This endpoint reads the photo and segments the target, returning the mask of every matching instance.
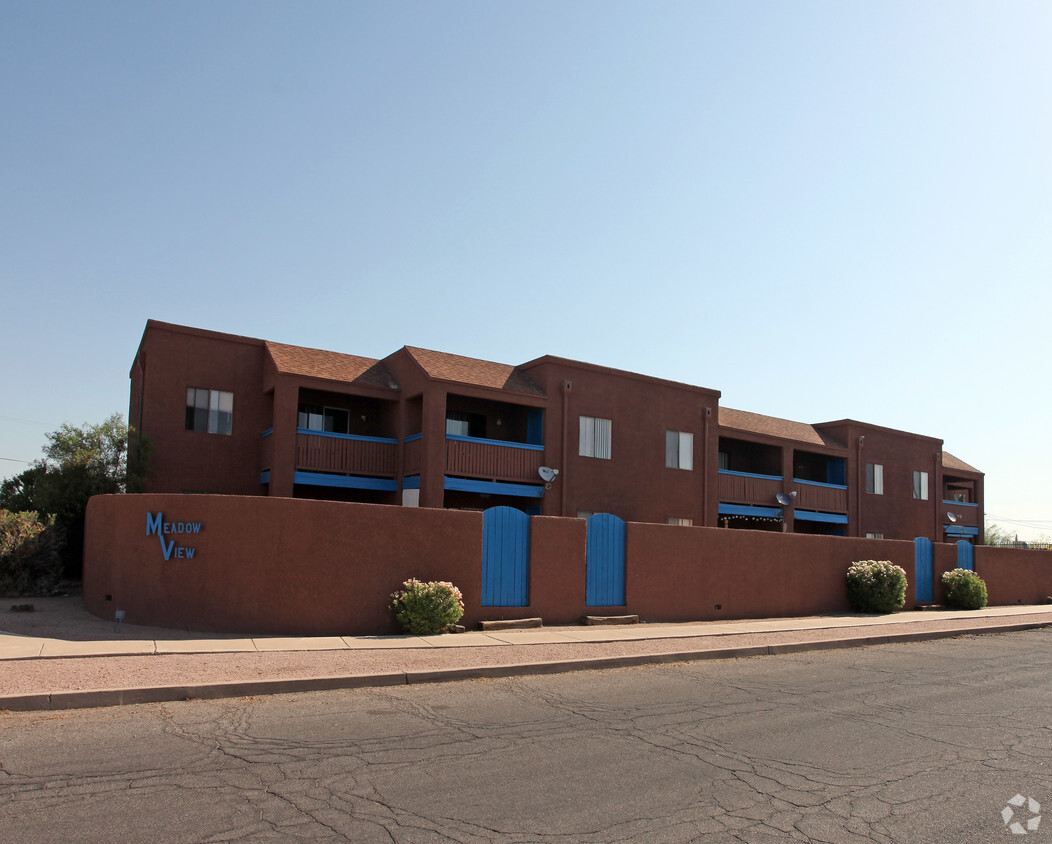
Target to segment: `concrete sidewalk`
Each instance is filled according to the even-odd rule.
[[[978,619],[1003,619],[1007,623],[1052,619],[1052,606],[1011,606],[969,611],[933,610],[900,612],[888,615],[854,614],[823,615],[813,617],[653,624],[649,623],[615,626],[548,627],[426,636],[404,635],[304,637],[194,638],[179,640],[157,640],[123,639],[118,635],[109,640],[80,641],[0,633],[0,660],[171,654],[206,654],[287,651],[312,651],[411,648],[453,648],[540,644],[589,643],[667,639],[703,639],[739,634],[838,629],[863,634],[867,628],[937,621],[969,622]]]
[[[382,685],[552,672],[714,658],[727,658],[938,638],[986,632],[1006,632],[1052,626],[1052,606],[1010,606],[971,611],[930,610],[900,612],[888,615],[837,614],[812,617],[617,626],[553,627],[426,636],[366,636],[136,639],[133,628],[125,628],[132,638],[85,641],[0,633],[0,663],[33,665],[47,688],[32,694],[7,694],[0,683],[0,710],[53,709]],[[295,654],[308,658],[311,653],[345,652],[354,665],[354,654],[369,655],[367,670],[339,675],[305,676],[108,688],[70,688],[57,669],[68,663],[133,657],[155,666],[157,657],[229,656],[232,670],[239,656]],[[376,670],[379,664],[394,666],[412,653],[411,670]],[[486,649],[489,664],[471,664],[472,649]],[[616,642],[625,646],[615,653],[609,646]],[[573,659],[558,658],[572,652]],[[53,682],[47,671],[55,669]]]

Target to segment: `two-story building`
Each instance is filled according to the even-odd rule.
[[[721,407],[719,391],[550,356],[513,366],[406,346],[380,360],[185,327],[149,320],[131,370],[130,423],[153,441],[154,454],[146,491],[302,497],[438,508],[483,509],[506,504],[536,515],[577,516],[606,511],[631,521],[906,539],[981,539],[983,473],[942,451],[942,440],[848,420],[812,425]]]

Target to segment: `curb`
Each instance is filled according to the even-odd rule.
[[[575,671],[609,669],[705,660],[745,658],[770,655],[784,655],[814,651],[854,648],[875,645],[925,641],[991,633],[1007,633],[1052,627],[1052,620],[936,631],[920,631],[787,643],[581,659],[531,663],[309,678],[222,682],[208,684],[70,691],[21,695],[0,696],[0,713],[78,709],[152,703],[214,699],[404,685],[567,673]]]

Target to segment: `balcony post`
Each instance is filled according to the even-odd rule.
[[[781,471],[783,482],[783,491],[790,494],[793,490],[795,470],[794,463],[794,450],[792,446],[781,447]],[[778,505],[782,511],[783,517],[783,532],[790,533],[795,532],[795,516],[794,511],[795,499],[787,506]]]
[[[442,508],[444,504],[444,477],[446,462],[446,391],[441,389],[429,389],[423,394],[421,454],[420,495],[419,505],[423,507]]]
[[[298,407],[298,387],[279,377],[275,386],[273,409],[273,464],[270,468],[269,496],[292,497],[296,467],[296,434]]]

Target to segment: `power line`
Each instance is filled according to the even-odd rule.
[[[996,521],[996,522],[1037,529],[1047,529],[1052,528],[1052,521],[1048,520],[1027,520],[1013,519],[988,513],[986,515],[988,521]]]
[[[23,463],[28,464],[32,463],[32,461],[25,460],[19,459],[14,458],[0,457],[0,460],[4,460],[6,461]]]

